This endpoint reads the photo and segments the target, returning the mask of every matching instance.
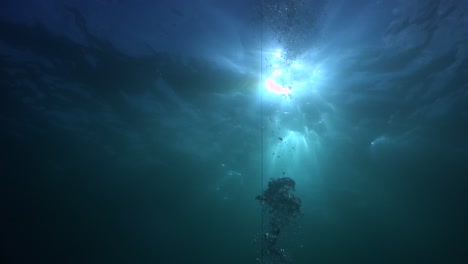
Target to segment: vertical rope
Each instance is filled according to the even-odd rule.
[[[264,137],[263,108],[263,89],[262,91],[263,85],[263,34],[264,12],[264,4],[263,0],[261,0],[261,6],[260,37],[260,83],[259,87],[260,93],[260,133],[261,139],[260,137],[261,165],[261,190],[262,196],[264,191],[264,140],[263,135]],[[265,237],[264,230],[264,205],[262,202],[261,207],[261,253],[260,264],[264,264],[264,235]]]

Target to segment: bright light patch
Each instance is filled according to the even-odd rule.
[[[268,79],[265,84],[266,88],[271,92],[278,94],[288,94],[292,91],[288,88],[286,88],[282,86],[277,83],[272,79]]]
[[[301,68],[301,64],[300,64],[296,62],[291,65],[291,66],[296,69],[300,69]]]
[[[281,75],[282,72],[280,70],[276,70],[274,71],[273,72],[273,76],[277,76]]]
[[[277,58],[281,58],[281,50],[279,49],[277,49],[275,53],[273,53]]]

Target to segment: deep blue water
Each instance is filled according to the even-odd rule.
[[[53,1],[4,0],[0,4],[0,254],[2,263],[262,263],[284,263],[262,255],[262,232],[267,233],[270,214],[262,214],[262,206],[255,198],[267,189],[270,178],[291,177],[297,186],[294,194],[301,199],[301,214],[287,226],[282,226],[278,244],[292,263],[468,263],[468,2],[436,0],[378,1],[357,0],[237,1],[219,0]]]

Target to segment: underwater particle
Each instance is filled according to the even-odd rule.
[[[283,138],[282,137],[278,137],[279,140],[282,141],[283,141]]]

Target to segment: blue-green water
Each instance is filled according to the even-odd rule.
[[[263,263],[285,263],[262,255],[262,233],[268,232],[268,217],[256,197],[262,194],[271,178],[291,177],[296,183],[295,195],[301,199],[301,215],[281,230],[279,244],[292,263],[468,263],[468,230],[468,177],[468,29],[467,1],[231,1],[211,0],[189,1],[20,1],[0,2],[0,233],[2,263]]]

